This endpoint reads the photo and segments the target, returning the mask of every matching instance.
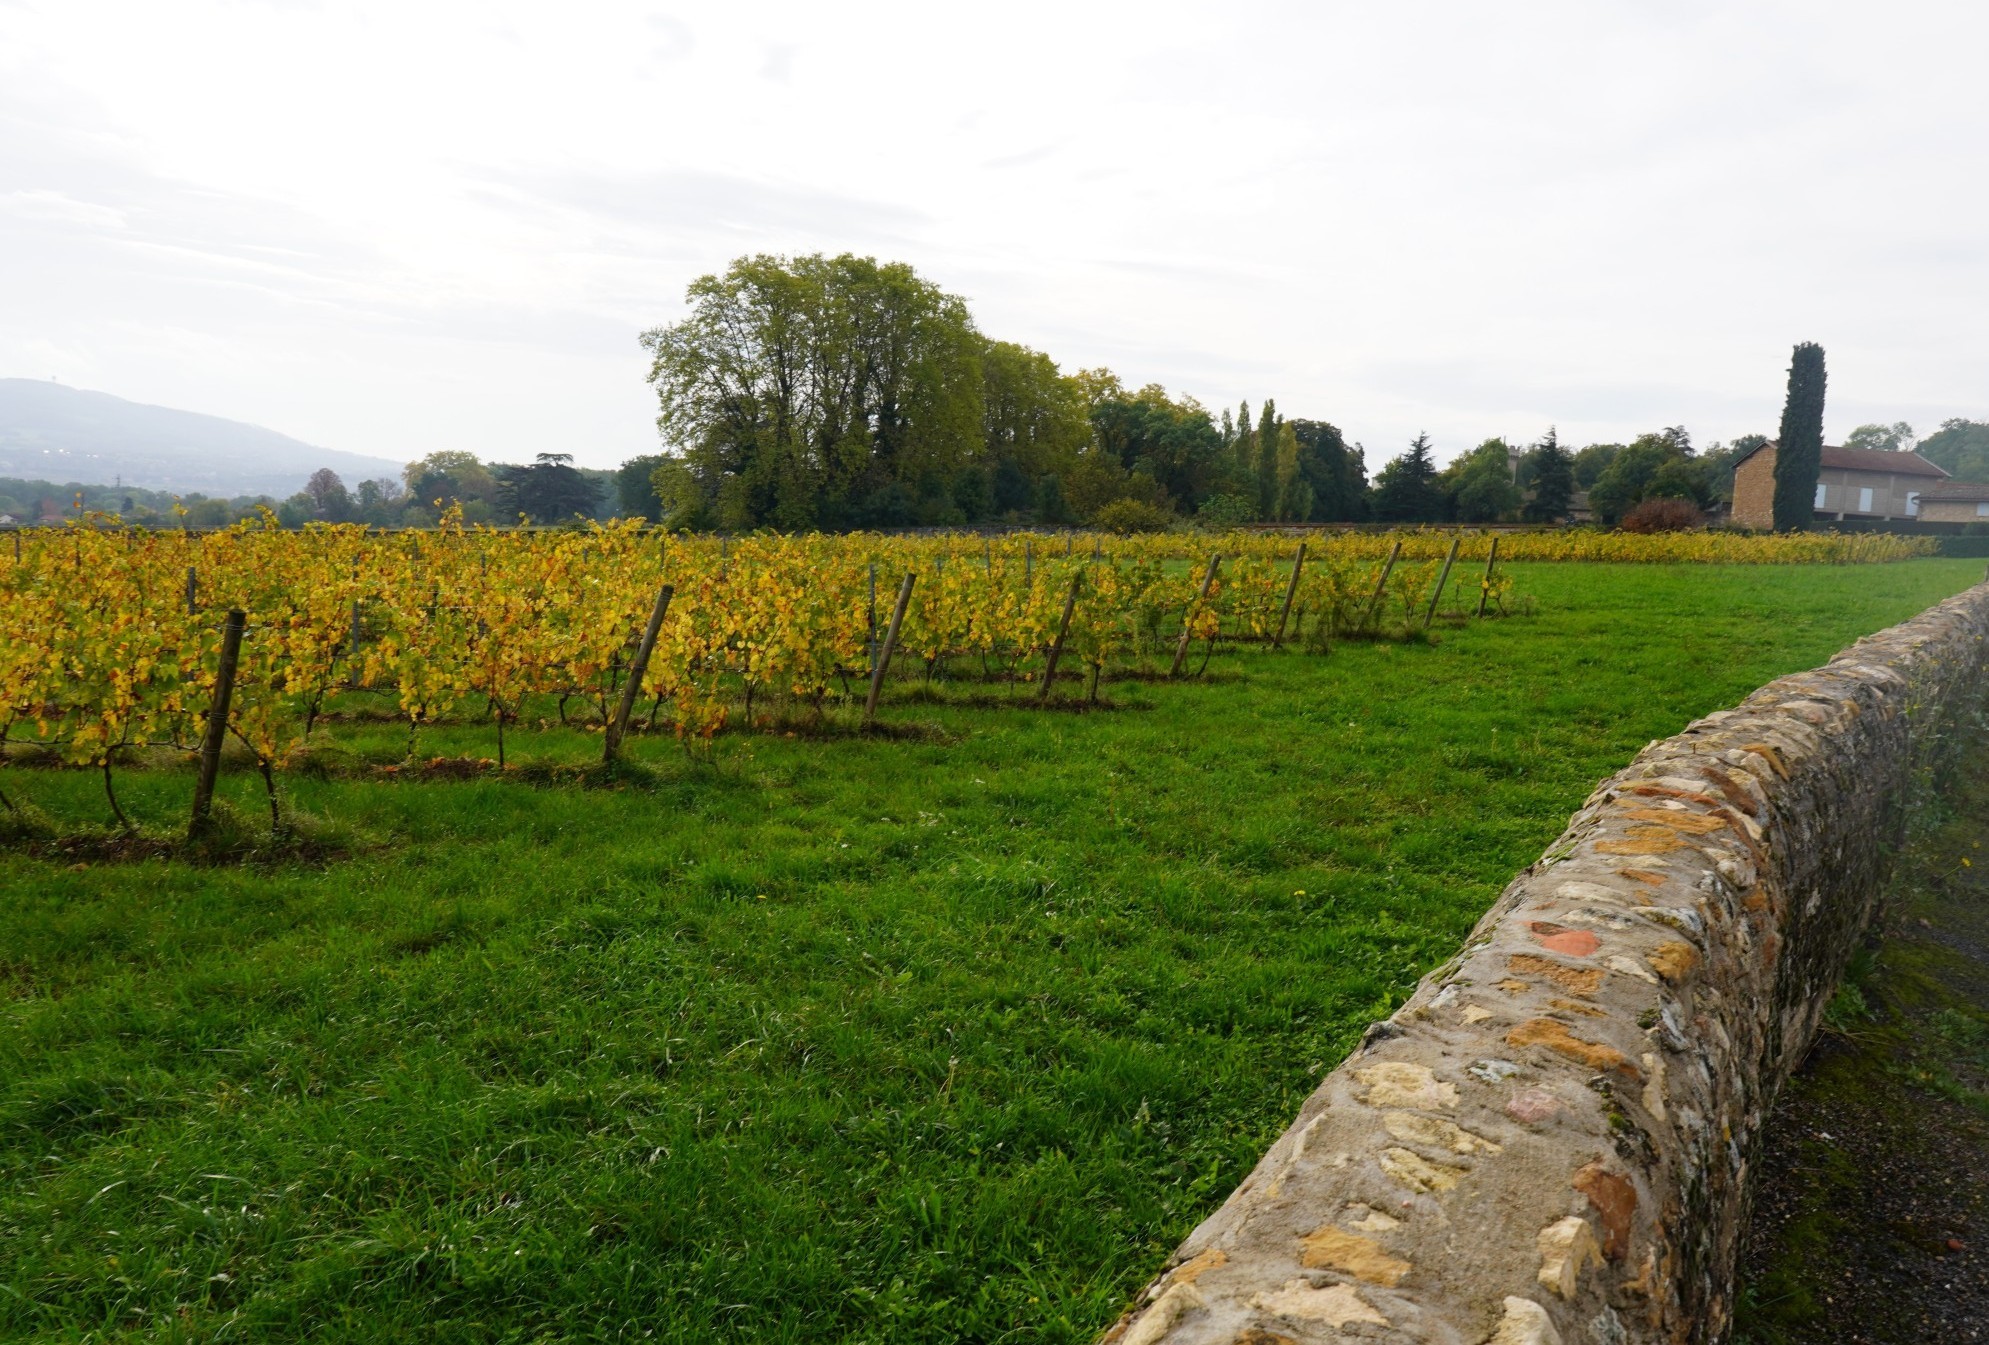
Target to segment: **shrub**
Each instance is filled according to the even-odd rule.
[[[1215,494],[1205,499],[1196,512],[1196,520],[1205,526],[1219,528],[1254,522],[1257,514],[1255,502],[1238,495],[1226,494]]]
[[[1685,499],[1660,497],[1643,500],[1624,515],[1620,524],[1621,531],[1636,533],[1653,533],[1687,531],[1703,527],[1706,517],[1695,504]]]
[[[1167,510],[1135,499],[1122,498],[1111,501],[1100,508],[1094,516],[1093,523],[1098,529],[1122,535],[1165,531],[1175,522],[1174,515]]]

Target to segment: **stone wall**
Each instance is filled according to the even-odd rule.
[[[1778,1088],[1804,1054],[1848,956],[1869,922],[1903,831],[1906,800],[1942,741],[1973,725],[1989,667],[1989,583],[1849,648],[1825,667],[1788,677],[1652,746],[1593,794],[1558,841],[1504,893],[1464,946],[1328,1077],[1248,1178],[1189,1239],[1105,1341],[1115,1345],[1278,1345],[1346,1339],[1476,1345],[1721,1341],[1727,1334],[1751,1157]]]

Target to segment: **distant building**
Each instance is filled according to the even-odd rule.
[[[1932,485],[1948,480],[1949,473],[1915,453],[1826,446],[1822,449],[1820,477],[1814,502],[1814,517],[1821,521],[1862,520],[1909,520],[1921,517],[1920,500]],[[1732,521],[1737,526],[1766,529],[1773,528],[1774,469],[1777,445],[1771,440],[1736,463]]]
[[[1989,523],[1989,484],[1948,480],[1930,484],[1919,493],[1920,518],[1929,522]]]

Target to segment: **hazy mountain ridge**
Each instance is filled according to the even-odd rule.
[[[353,485],[364,478],[399,477],[402,465],[391,460],[318,447],[262,427],[199,413],[132,402],[106,393],[82,390],[49,381],[0,377],[0,476],[107,485],[121,479],[126,485],[223,497],[264,494],[283,499],[300,490],[311,471],[327,466]]]

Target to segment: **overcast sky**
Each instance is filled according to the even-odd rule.
[[[1371,469],[1425,428],[1446,458],[1491,434],[1533,439],[1551,422],[1577,445],[1683,422],[1701,443],[1776,427],[1791,343],[1816,339],[1828,349],[1832,441],[1860,422],[1989,416],[1984,309],[1989,10],[1960,3],[1433,3],[665,4],[0,1],[0,370],[251,421],[330,447],[403,459],[443,447],[514,460],[552,449],[606,467],[657,444],[638,332],[680,317],[686,283],[745,252],[855,251],[903,261],[968,300],[984,332],[1222,405],[1274,396],[1285,413],[1331,420],[1367,446]]]

